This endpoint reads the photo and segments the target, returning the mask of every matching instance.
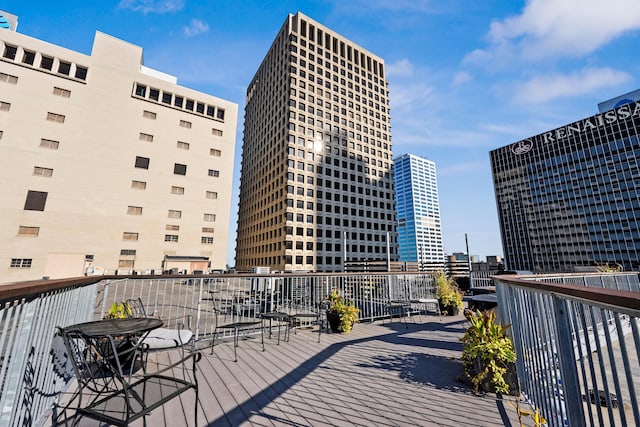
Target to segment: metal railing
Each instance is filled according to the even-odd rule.
[[[638,331],[640,311],[640,285],[637,273],[618,274],[509,276],[493,276],[497,288],[499,316],[504,324],[509,324],[517,355],[516,362],[521,392],[531,406],[539,409],[551,426],[617,426],[640,425],[640,402],[636,392],[640,392],[640,366],[638,359],[640,348],[640,335]]]
[[[354,273],[350,274],[301,274],[178,276],[100,276],[72,279],[27,282],[0,286],[0,426],[40,426],[55,409],[60,394],[67,389],[72,378],[72,369],[66,362],[62,341],[55,334],[57,326],[64,327],[72,324],[103,318],[113,303],[132,298],[141,298],[149,314],[162,318],[169,328],[189,317],[197,344],[213,337],[215,326],[215,313],[212,305],[223,302],[230,309],[227,315],[236,319],[260,317],[261,313],[278,310],[290,313],[315,312],[320,309],[321,303],[334,288],[360,308],[360,321],[374,320],[387,315],[386,306],[392,300],[416,301],[436,298],[433,277],[427,274]]]

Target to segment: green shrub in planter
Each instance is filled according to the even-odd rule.
[[[441,312],[446,315],[456,315],[464,308],[462,294],[459,290],[454,279],[446,276],[445,272],[439,271],[435,274],[436,293]]]
[[[516,355],[513,344],[505,332],[511,325],[504,326],[497,322],[495,310],[487,310],[483,312],[478,311],[474,313],[470,311],[466,313],[470,325],[461,339],[463,346],[462,360],[466,376],[470,378],[476,392],[480,390],[504,394],[517,391],[517,376],[515,372]]]

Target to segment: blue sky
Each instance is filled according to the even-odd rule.
[[[436,161],[445,252],[465,252],[465,232],[468,236],[470,253],[481,257],[502,253],[488,151],[596,113],[597,103],[640,87],[640,0],[446,0],[327,0],[305,1],[106,0],[53,2],[29,0],[7,1],[0,3],[0,8],[19,16],[18,32],[88,54],[96,29],[144,48],[144,65],[176,76],[182,85],[236,102],[240,105],[231,227],[235,230],[245,90],[288,13],[302,12],[385,59],[390,86],[393,145],[394,155],[412,153]],[[228,262],[234,264],[235,231],[231,231]]]

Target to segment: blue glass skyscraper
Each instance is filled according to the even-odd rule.
[[[394,159],[394,175],[396,195],[396,208],[399,260],[406,262],[416,262],[428,269],[435,269],[442,268],[444,263],[444,252],[443,248],[436,171],[435,163],[425,158],[409,154],[404,154]]]

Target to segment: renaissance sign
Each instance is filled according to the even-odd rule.
[[[514,143],[511,147],[511,151],[517,155],[524,154],[532,149],[534,142],[547,143],[558,142],[570,136],[579,135],[591,130],[592,131],[607,125],[611,124],[634,117],[640,117],[640,101],[623,105],[618,108],[575,122],[548,132],[543,133],[534,137]]]

